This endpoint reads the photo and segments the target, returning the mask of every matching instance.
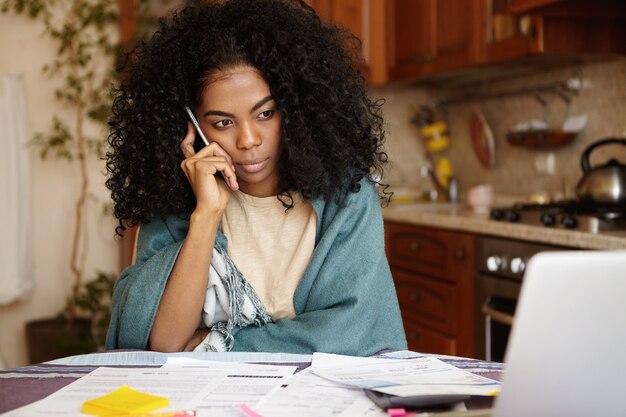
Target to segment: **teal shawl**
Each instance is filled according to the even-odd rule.
[[[364,178],[359,192],[349,193],[342,204],[316,199],[311,202],[317,214],[317,226],[315,248],[312,258],[297,288],[293,299],[296,317],[259,326],[237,327],[233,329],[233,351],[249,351],[311,353],[317,351],[351,355],[366,356],[385,349],[406,349],[406,342],[396,294],[384,249],[384,228],[379,199],[373,184]],[[142,225],[138,243],[137,262],[122,272],[114,288],[112,317],[107,338],[107,349],[146,349],[157,308],[168,278],[188,230],[188,221],[178,216],[169,217]],[[227,239],[219,232],[215,243],[222,248],[227,248]]]

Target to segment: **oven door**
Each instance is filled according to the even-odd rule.
[[[521,287],[521,281],[483,274],[478,274],[476,281],[475,319],[476,329],[476,353],[478,358],[500,362],[504,361],[504,355]]]

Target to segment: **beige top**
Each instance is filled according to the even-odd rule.
[[[255,290],[272,318],[276,321],[295,317],[293,298],[295,291],[310,260],[314,249],[317,218],[315,211],[310,203],[303,202],[300,194],[294,195],[294,207],[288,211],[275,196],[263,198],[254,197],[238,191],[232,194],[222,219],[222,229],[228,240],[228,254]]]

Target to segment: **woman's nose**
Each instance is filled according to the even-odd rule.
[[[261,136],[257,130],[252,123],[244,123],[240,132],[237,145],[241,149],[248,149],[260,145],[262,141]]]

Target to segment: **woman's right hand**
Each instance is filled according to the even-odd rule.
[[[230,195],[228,185],[220,178],[215,177],[221,173],[229,182],[232,190],[238,190],[238,185],[231,158],[216,142],[211,143],[196,153],[193,147],[195,133],[193,125],[189,122],[187,133],[179,146],[185,158],[180,165],[191,186],[196,198],[196,207],[189,220],[189,228],[183,244],[168,279],[158,307],[150,334],[150,348],[158,351],[173,352],[188,348],[194,343],[200,343],[201,333],[195,333],[198,322],[201,315],[208,283],[208,276],[217,230]]]
[[[230,195],[228,184],[220,178],[216,178],[216,174],[221,173],[227,180],[232,190],[238,190],[238,185],[234,167],[231,157],[216,143],[212,142],[196,153],[193,147],[196,134],[192,123],[188,121],[188,131],[181,143],[180,148],[185,158],[181,163],[181,167],[191,186],[197,201],[196,210],[222,213],[226,206]]]

